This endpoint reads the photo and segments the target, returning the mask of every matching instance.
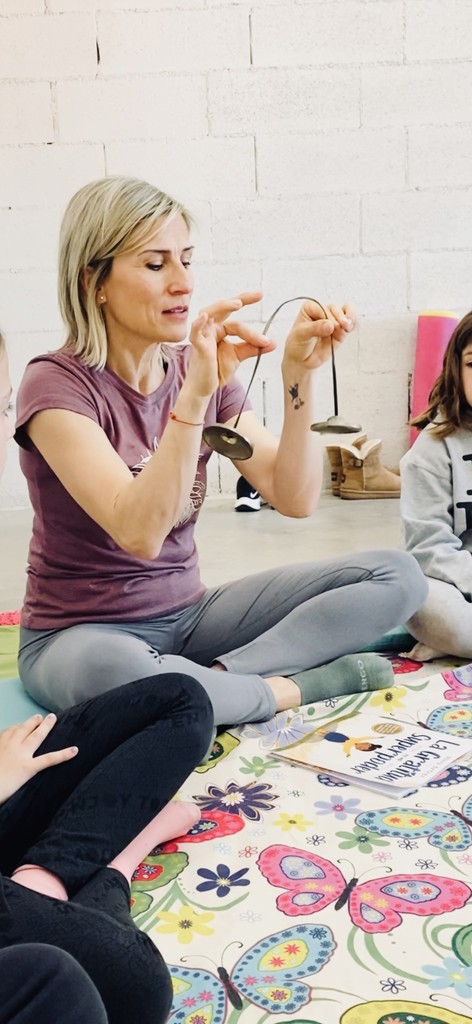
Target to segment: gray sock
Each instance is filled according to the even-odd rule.
[[[334,697],[385,688],[394,685],[394,675],[391,662],[375,654],[367,653],[365,654],[350,654],[318,667],[294,674],[290,677],[296,682],[300,690],[303,704]]]

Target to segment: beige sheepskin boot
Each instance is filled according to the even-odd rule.
[[[382,442],[376,438],[363,443],[358,447],[354,445],[341,444],[340,449],[343,472],[338,495],[343,499],[365,499],[400,498],[401,483],[399,475],[381,464],[380,457]]]
[[[329,459],[331,470],[331,485],[333,495],[340,496],[340,490],[343,471],[343,467],[341,455],[341,449],[339,444],[335,445],[326,445],[326,451]],[[364,433],[351,442],[352,446],[359,449],[367,440],[367,435]]]

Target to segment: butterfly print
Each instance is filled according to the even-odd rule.
[[[394,806],[374,811],[363,812],[356,817],[356,824],[376,834],[397,838],[426,838],[431,846],[450,852],[458,852],[468,849],[472,844],[472,796],[465,801],[462,813],[456,810],[444,811],[414,809]]]
[[[187,968],[175,965],[169,966],[174,992],[171,1019],[182,1024],[220,1024],[225,1019],[228,1000],[236,1009],[243,1009],[242,996],[268,1013],[291,1013],[311,1003],[312,989],[301,980],[320,971],[333,955],[336,947],[331,930],[324,926],[314,927],[299,925],[268,936],[255,944],[240,957],[230,974],[222,967],[217,968],[217,975],[205,970]]]
[[[389,932],[400,925],[404,914],[423,916],[439,914],[464,906],[470,898],[472,891],[466,883],[440,876],[401,874],[378,878],[360,885],[354,877],[348,884],[339,869],[328,860],[317,855],[280,844],[265,849],[258,858],[257,865],[270,884],[285,889],[276,899],[277,908],[289,916],[307,915],[318,912],[333,904],[336,911],[346,904],[353,923],[368,933]]]

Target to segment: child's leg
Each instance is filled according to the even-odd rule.
[[[41,1024],[45,1021],[65,1021],[69,1024],[107,1024],[106,1012],[97,990],[83,968],[67,953],[57,947],[41,943],[16,945],[0,951],[0,1018],[3,1024]]]
[[[207,751],[212,727],[212,717],[208,699],[200,686],[190,677],[175,675],[160,680],[163,685],[156,686],[154,679],[137,682],[89,702],[66,713],[41,747],[40,753],[65,745],[64,739],[70,742],[71,720],[79,753],[72,761],[48,770],[31,782],[35,792],[40,792],[47,807],[43,832],[37,819],[32,833],[28,819],[16,820],[20,838],[15,841],[15,834],[9,836],[9,858],[2,849],[2,861],[17,856],[10,869],[25,863],[43,867],[61,879],[69,895],[77,891],[95,872],[115,858],[152,820],[156,820],[155,838],[147,831],[148,852],[161,838],[163,830],[159,823],[160,813]],[[53,786],[56,771],[60,775],[54,799],[43,794],[44,787]],[[64,770],[72,769],[77,760],[72,781],[63,778]],[[167,836],[170,823],[166,820]]]
[[[68,953],[82,966],[98,991],[105,1007],[109,1024],[165,1024],[172,1000],[172,986],[167,968],[159,952],[147,935],[137,929],[124,912],[121,919],[113,917],[114,903],[104,895],[104,910],[73,901],[62,903],[26,889],[9,879],[0,879],[0,949],[27,943],[47,943],[58,947]],[[129,890],[125,879],[116,872],[109,871],[112,886],[121,891],[124,906],[129,896]]]
[[[423,662],[448,654],[463,658],[472,659],[472,604],[466,601],[461,592],[453,585],[428,577],[429,591],[425,604],[407,621],[407,628],[418,642],[409,655]]]

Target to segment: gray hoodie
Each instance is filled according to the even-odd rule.
[[[401,513],[404,525],[406,548],[415,556],[425,575],[453,584],[470,600],[472,591],[472,431],[461,429],[440,440],[431,435],[430,428],[426,428],[420,434],[411,448],[401,460]]]

